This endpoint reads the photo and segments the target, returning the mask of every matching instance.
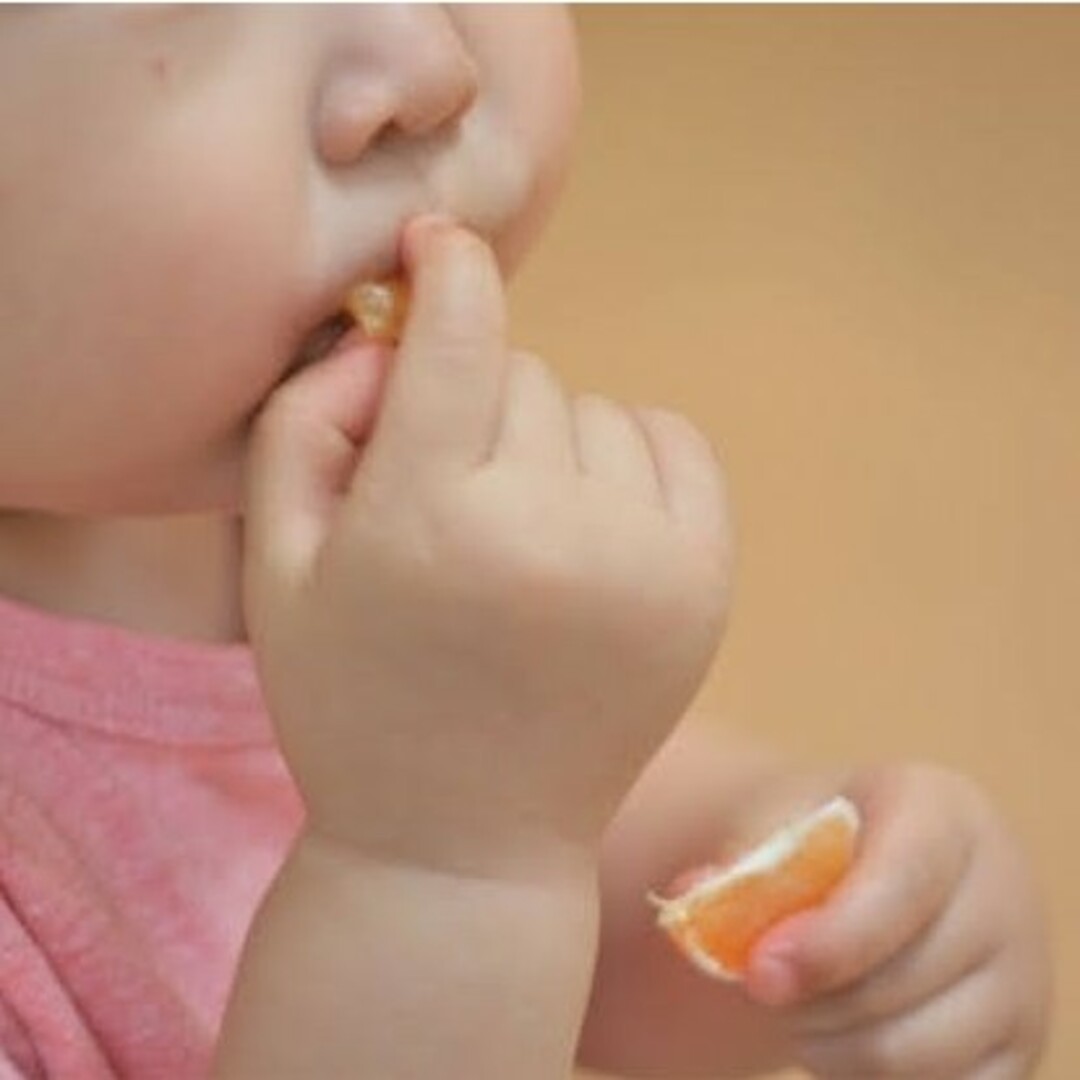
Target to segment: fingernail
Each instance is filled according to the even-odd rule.
[[[402,235],[402,260],[409,266],[426,238],[437,231],[456,226],[456,220],[448,214],[432,211],[418,214],[407,222]]]
[[[797,977],[790,960],[779,954],[767,953],[753,959],[747,978],[747,990],[752,998],[762,1004],[772,1006],[781,1006],[792,1002],[797,994]]]

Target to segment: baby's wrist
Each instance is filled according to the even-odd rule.
[[[511,837],[494,835],[487,840],[464,834],[449,836],[442,832],[389,838],[365,832],[347,834],[311,817],[293,849],[291,858],[315,858],[324,863],[336,863],[342,874],[363,874],[386,867],[434,878],[477,880],[557,890],[596,890],[599,870],[599,846],[580,844],[552,836]]]
[[[577,871],[523,880],[470,876],[373,854],[309,828],[302,833],[259,908],[249,934],[219,1053],[218,1076],[431,1076],[433,1060],[442,1064],[440,1074],[541,1078],[568,1076],[589,996],[598,943],[600,903],[595,874]]]

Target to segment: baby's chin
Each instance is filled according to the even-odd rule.
[[[222,460],[201,468],[193,467],[188,475],[146,479],[144,483],[134,485],[127,491],[114,494],[111,509],[107,513],[140,516],[206,515],[238,516],[242,514],[244,502],[244,454],[239,448],[235,453],[224,456]]]
[[[242,513],[244,494],[244,455],[240,446],[233,452],[221,455],[211,462],[192,463],[189,467],[155,471],[146,468],[137,473],[51,478],[37,477],[32,489],[23,490],[16,485],[9,489],[0,484],[0,507],[22,513],[45,514],[56,517],[156,517],[206,515],[236,516]]]

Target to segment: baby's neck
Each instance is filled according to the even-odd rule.
[[[214,642],[236,641],[244,638],[240,601],[240,530],[237,518],[218,516],[185,516],[150,518],[85,518],[30,514],[0,513],[0,594],[54,613],[117,624],[144,633]]]

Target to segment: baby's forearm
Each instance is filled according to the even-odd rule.
[[[468,1076],[473,1080],[563,1080],[569,1077],[591,980],[597,936],[597,885],[589,862],[542,880],[469,878],[404,864],[370,861],[318,838],[302,838],[260,909],[248,940],[220,1041],[215,1076],[222,1078],[387,1078],[415,1080]]]

